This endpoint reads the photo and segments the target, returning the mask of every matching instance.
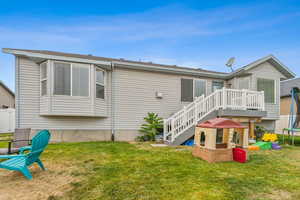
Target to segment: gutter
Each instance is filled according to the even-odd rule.
[[[114,106],[115,108],[114,101],[114,71],[115,67],[113,62],[111,62],[111,78],[110,76],[111,82],[111,140],[114,141],[115,141],[115,115]]]

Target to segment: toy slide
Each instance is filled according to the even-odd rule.
[[[272,148],[272,143],[270,142],[265,142],[259,141],[261,142],[258,142],[254,144],[253,145],[253,146],[257,146],[262,150],[267,150]]]

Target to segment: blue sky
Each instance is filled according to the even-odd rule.
[[[191,67],[199,67],[212,70],[223,71],[228,71],[225,65],[228,58],[233,56],[237,59],[234,68],[240,67],[266,55],[273,54],[298,75],[300,74],[300,1],[292,0],[262,1],[228,1],[224,0],[214,1],[187,0],[183,1],[158,0],[144,1],[60,1],[22,1],[12,0],[0,2],[0,48],[20,48],[50,50],[96,55],[117,58],[122,58],[168,64],[173,64]],[[0,79],[4,82],[14,91],[14,57],[0,52]]]

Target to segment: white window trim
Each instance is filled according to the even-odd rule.
[[[62,96],[78,98],[89,98],[91,95],[91,88],[90,90],[91,78],[90,73],[91,69],[91,65],[89,64],[85,64],[88,69],[89,70],[88,75],[89,73],[88,90],[88,96],[73,96],[72,83],[73,79],[72,75],[73,71],[73,64],[83,64],[85,63],[76,63],[60,61],[53,61],[52,64],[53,68],[52,72],[53,76],[52,80],[52,95],[55,96]],[[71,64],[70,65],[70,95],[62,95],[54,94],[55,88],[55,63]]]
[[[207,80],[205,79],[195,79],[194,77],[193,82],[193,99],[197,98],[196,97],[195,94],[195,82],[198,80],[206,82],[205,83],[205,89],[204,96],[207,96]]]
[[[106,71],[101,68],[96,66],[95,69],[95,98],[97,99],[105,100],[106,98]],[[104,97],[103,99],[101,98],[97,98],[96,90],[96,86],[99,85],[100,85],[104,87]],[[103,73],[103,77],[104,75],[103,79],[103,83],[97,82],[97,71],[102,71]]]
[[[49,95],[48,94],[48,79],[49,75],[48,70],[48,63],[49,65],[48,61],[45,61],[39,64],[40,68],[40,97],[45,96]],[[46,77],[44,78],[42,78],[42,69],[41,65],[43,64],[46,63]],[[42,95],[42,82],[45,81],[46,81],[46,94],[44,95]]]
[[[256,89],[258,92],[258,79],[273,80],[274,82],[274,101],[273,103],[267,102],[265,102],[266,104],[273,105],[277,104],[277,88],[276,79],[272,79],[261,77],[257,77],[256,80]]]

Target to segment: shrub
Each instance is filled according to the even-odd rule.
[[[159,134],[162,131],[163,127],[163,119],[159,117],[158,116],[157,114],[153,113],[148,113],[147,117],[144,118],[144,119],[146,123],[142,124],[141,128],[140,128],[139,132],[143,134],[142,136],[138,136],[137,139],[139,141],[155,141],[155,136]]]
[[[266,133],[266,129],[262,126],[256,126],[255,129],[255,135],[256,139],[261,139],[264,133]]]

